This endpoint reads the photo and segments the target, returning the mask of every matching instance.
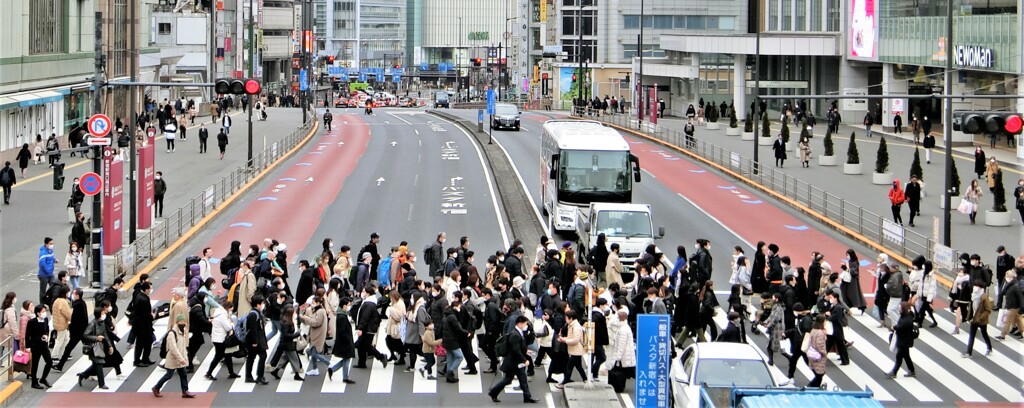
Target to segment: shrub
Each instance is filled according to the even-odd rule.
[[[920,159],[919,149],[915,148],[914,156],[910,170],[910,177],[916,177],[920,180],[923,180],[923,170]]]
[[[875,167],[875,173],[886,173],[889,168],[889,155],[887,149],[887,145],[884,135],[880,139],[879,147],[877,151]]]
[[[956,164],[956,160],[952,160],[952,170],[949,175],[951,182],[950,192],[951,196],[960,196],[960,189],[961,181]]]
[[[994,202],[993,209],[994,212],[1007,212],[1005,189],[1003,183],[1003,176],[1002,171],[998,171],[993,176],[994,180],[993,197]]]
[[[823,141],[824,145],[824,156],[834,156],[834,145],[832,137],[831,129],[828,129],[825,136]]]
[[[782,123],[781,133],[783,142],[785,143],[789,143],[790,137],[790,132],[788,124],[788,120],[783,120]]]
[[[737,128],[738,126],[738,119],[736,113],[735,108],[733,104],[730,104],[729,109],[729,121],[730,119],[729,126],[731,128]]]
[[[770,122],[768,116],[768,115],[763,113],[762,116],[762,133],[761,137],[771,137]]]
[[[749,133],[753,132],[753,113],[749,111],[744,120],[744,132]]]
[[[851,135],[847,153],[847,164],[859,164],[859,153],[856,145],[855,138],[855,131]]]
[[[715,123],[719,120],[719,115],[718,108],[715,106],[713,101],[705,107],[705,118],[708,123]]]

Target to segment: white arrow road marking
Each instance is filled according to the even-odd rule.
[[[395,147],[397,144],[397,142],[395,141],[393,141],[390,143],[392,147]]]
[[[377,182],[377,186],[381,186],[382,184],[385,180],[385,178],[381,177],[376,180]]]

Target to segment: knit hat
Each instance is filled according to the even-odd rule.
[[[512,280],[513,287],[517,287],[518,288],[522,286],[524,282],[524,280],[522,277],[518,276],[517,276]]]
[[[187,293],[185,288],[183,287],[176,287],[172,289],[172,294],[176,295],[180,297],[185,297]]]
[[[583,271],[578,271],[577,274],[577,278],[581,280],[585,280],[589,279],[589,275],[587,272]]]
[[[572,243],[571,241],[564,241],[562,245],[563,248],[567,248],[571,247]]]
[[[175,320],[176,323],[179,322],[187,321],[187,319],[185,315],[183,314],[178,314]]]

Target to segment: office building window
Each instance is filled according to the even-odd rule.
[[[735,16],[684,16],[680,15],[656,16],[646,16],[645,14],[643,21],[645,29],[680,29],[703,30],[731,30],[735,29]],[[640,29],[640,15],[623,15],[623,25],[624,29]]]
[[[62,31],[64,27],[65,0],[33,0],[29,2],[29,17],[28,21],[32,22],[32,33],[29,46],[29,54],[43,54],[58,53],[66,51],[64,44]]]
[[[169,23],[158,23],[158,34],[163,35],[170,35],[171,33],[171,24]]]
[[[807,16],[806,15],[806,0],[796,0],[795,11],[796,11],[795,26],[795,31],[805,31],[807,27],[806,20]]]

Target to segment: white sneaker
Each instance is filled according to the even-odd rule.
[[[793,379],[788,379],[779,384],[779,386],[787,386],[793,384]]]
[[[319,376],[319,370],[317,369],[313,369],[308,371],[304,374],[307,376]]]
[[[117,377],[118,380],[123,380],[127,377],[123,374],[118,374]]]

